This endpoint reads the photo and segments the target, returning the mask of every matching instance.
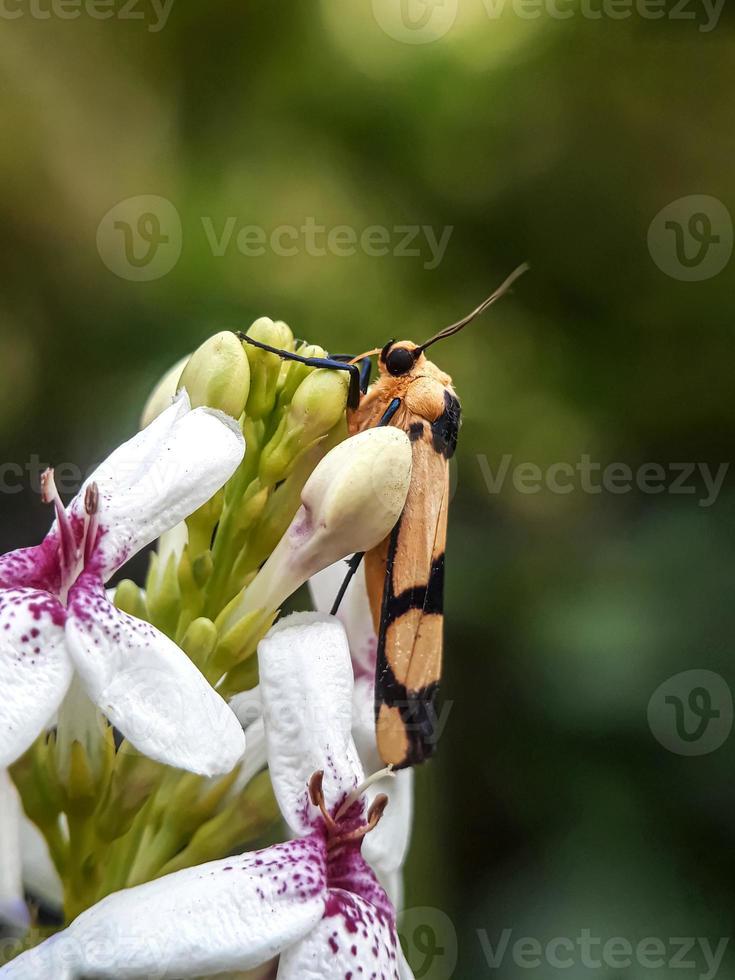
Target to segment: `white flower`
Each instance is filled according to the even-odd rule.
[[[31,922],[24,894],[26,888],[32,895],[34,900],[42,900],[44,904],[53,909],[60,909],[62,905],[62,886],[52,862],[46,842],[37,827],[23,813],[20,798],[7,770],[0,769],[0,926],[5,924],[22,933]]]
[[[161,762],[209,775],[229,771],[245,749],[242,731],[231,711],[180,649],[157,629],[114,608],[103,584],[130,557],[203,504],[229,479],[245,453],[242,435],[233,420],[206,408],[191,410],[185,393],[149,426],[118,449],[90,477],[66,510],[61,504],[51,474],[47,474],[45,497],[54,504],[57,518],[43,544],[0,557],[0,766],[6,766],[20,756],[54,716],[76,675],[91,700],[138,750]]]
[[[383,764],[377,749],[374,702],[377,644],[362,563],[351,581],[340,605],[337,617],[344,625],[349,643],[355,680],[353,699],[353,735],[365,772],[377,772]],[[409,849],[413,817],[413,769],[399,770],[392,779],[383,779],[371,785],[366,794],[370,802],[380,792],[389,796],[389,804],[380,825],[366,839],[363,852],[398,910],[402,908],[403,886],[402,870]],[[348,570],[345,562],[336,562],[309,579],[309,588],[316,609],[321,612],[328,611],[332,606]]]
[[[0,922],[5,923],[16,929],[25,929],[29,923],[29,913],[24,897],[22,878],[20,822],[21,808],[17,792],[6,770],[0,769]]]
[[[251,969],[280,956],[277,980],[342,980],[373,976],[394,980],[412,978],[398,944],[393,907],[361,854],[362,839],[379,818],[386,800],[377,800],[369,810],[362,792],[363,773],[351,735],[352,670],[345,631],[336,619],[315,614],[297,614],[280,622],[259,645],[259,656],[269,768],[278,803],[295,839],[266,849],[188,869],[111,896],[80,915],[69,928],[0,969],[1,978],[72,980],[84,976],[124,980],[135,977],[180,978]]]

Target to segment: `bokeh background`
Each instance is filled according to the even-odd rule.
[[[735,212],[733,85],[735,78],[735,23],[727,9],[713,27],[703,5],[663,3],[655,20],[613,4],[596,20],[575,0],[561,6],[571,17],[525,16],[499,1],[325,0],[174,2],[165,20],[145,1],[104,21],[83,10],[73,19],[7,0],[0,25],[1,134],[0,440],[3,461],[29,470],[2,469],[0,542],[4,550],[32,542],[49,521],[33,482],[38,463],[72,462],[85,470],[134,429],[143,400],[161,372],[210,333],[266,314],[287,320],[296,334],[335,350],[362,350],[401,336],[420,340],[468,311],[523,259],[533,269],[492,313],[435,352],[440,365],[452,374],[464,406],[448,558],[445,698],[450,709],[437,760],[419,773],[415,842],[407,873],[406,939],[420,978],[708,976],[701,945],[676,964],[674,937],[730,937],[735,905],[735,737],[729,733],[728,688],[735,685],[735,491],[729,470],[714,501],[697,469],[690,493],[673,492],[671,473],[662,492],[586,492],[577,474],[568,493],[521,492],[512,477],[518,464],[578,463],[585,454],[598,465],[729,464],[735,433],[733,274],[727,215]],[[132,281],[119,257],[123,232],[102,220],[119,201],[159,195],[178,212],[182,228],[161,226],[182,249],[172,269],[148,281]],[[242,255],[235,240],[241,227],[300,226],[311,217],[319,226],[386,227],[390,254],[318,255],[299,241],[294,255]],[[523,966],[512,950],[517,939],[579,938],[585,929],[601,940],[658,938],[667,949],[659,966],[593,966],[577,944],[572,966]],[[676,727],[675,703],[654,699],[650,728],[648,702],[668,677],[699,670],[721,718],[690,743]],[[452,230],[442,260],[434,263],[423,231],[411,245],[420,255],[398,255],[401,225]],[[673,208],[690,261],[682,264],[673,225],[649,239],[649,226],[664,207],[695,194],[716,199]],[[220,240],[229,220],[233,236],[213,249],[206,228]],[[700,719],[685,711],[683,731],[696,732]],[[499,964],[487,959],[512,929]],[[488,486],[507,458],[503,486]],[[717,975],[733,976],[729,950]],[[685,710],[690,691],[672,682]]]

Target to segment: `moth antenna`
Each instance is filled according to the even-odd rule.
[[[515,282],[519,278],[530,268],[529,263],[524,263],[511,273],[501,285],[473,311],[459,321],[445,328],[419,347],[417,351],[422,352],[435,343],[460,331],[474,320],[507,293]]]

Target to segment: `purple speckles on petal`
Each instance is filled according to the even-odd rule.
[[[40,624],[49,620],[56,626],[63,626],[66,619],[66,611],[58,599],[49,593],[32,589],[17,588],[0,590],[0,623],[5,631],[10,630],[19,615],[21,624],[26,625],[29,618],[34,622]],[[36,640],[41,634],[39,627],[35,626],[30,629],[26,629],[18,636],[17,642],[29,645],[31,637]]]

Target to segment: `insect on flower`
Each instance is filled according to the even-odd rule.
[[[456,334],[497,301],[526,270],[525,264],[512,273],[499,288],[472,312],[419,345],[409,340],[393,341],[355,357],[303,358],[296,353],[275,349],[241,334],[242,340],[283,357],[317,367],[351,371],[347,419],[351,435],[375,426],[391,425],[405,430],[413,445],[413,473],[403,513],[387,538],[366,554],[356,554],[332,610],[335,614],[352,575],[365,557],[367,587],[378,641],[375,695],[377,744],[383,761],[397,769],[419,764],[432,755],[435,748],[434,723],[443,652],[443,588],[449,490],[449,461],[456,449],[462,410],[450,377],[425,356],[426,350],[439,341]],[[369,386],[371,357],[378,354],[379,377]]]

